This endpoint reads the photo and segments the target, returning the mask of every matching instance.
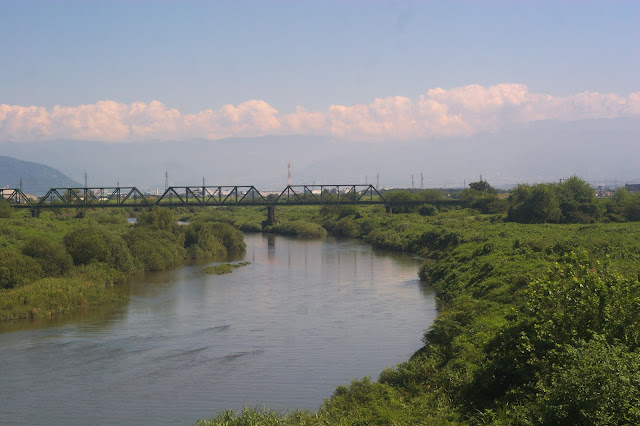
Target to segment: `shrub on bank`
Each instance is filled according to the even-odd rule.
[[[0,249],[0,289],[8,289],[23,286],[43,276],[42,269],[36,260],[30,257],[14,251],[6,249]]]
[[[265,228],[264,232],[271,232],[279,234],[301,237],[302,238],[324,238],[327,234],[327,232],[321,225],[300,220],[282,223]]]
[[[150,271],[159,271],[171,266],[177,265],[185,259],[186,252],[183,246],[183,240],[179,236],[163,230],[146,227],[135,227],[122,236],[131,253],[136,269]]]
[[[217,234],[215,224],[202,221],[196,221],[182,227],[185,236],[184,245],[187,251],[188,255],[191,259],[199,259],[226,254],[226,249],[221,239]]]
[[[55,243],[43,237],[38,236],[31,239],[22,249],[22,253],[36,260],[40,266],[45,276],[56,277],[62,276],[70,272],[73,266],[73,260],[71,256],[61,244]]]
[[[46,278],[38,280],[26,285],[9,290],[0,290],[0,320],[34,317],[44,317],[73,311],[88,306],[124,300],[125,295],[107,287],[104,282],[95,279],[95,275],[89,278],[81,274],[73,277],[55,278]]]
[[[64,236],[64,244],[67,250],[71,255],[75,265],[84,265],[92,263],[101,262],[105,263],[111,267],[126,274],[130,273],[133,269],[133,263],[131,255],[127,246],[123,239],[100,225],[94,225],[90,224],[74,229]]]

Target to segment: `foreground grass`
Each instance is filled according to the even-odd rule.
[[[0,289],[0,320],[47,317],[66,313],[91,306],[115,302],[121,302],[126,299],[126,295],[116,290],[112,279],[105,277],[102,271],[95,270],[93,271],[80,271],[73,277],[44,278],[27,285],[12,289]]]

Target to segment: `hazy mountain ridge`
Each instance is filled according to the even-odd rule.
[[[203,176],[207,185],[256,185],[259,189],[282,188],[287,184],[287,163],[292,162],[293,184],[332,184],[375,183],[378,174],[380,186],[410,187],[413,174],[414,186],[419,187],[422,172],[425,187],[444,187],[461,186],[482,176],[498,187],[523,182],[551,181],[577,174],[593,184],[640,181],[640,169],[636,161],[640,156],[640,117],[567,122],[543,121],[473,136],[396,142],[352,142],[319,136],[271,136],[214,140],[164,141],[140,143],[110,143],[75,141],[52,141],[32,143],[0,143],[0,149],[4,153],[50,164],[75,179],[82,180],[84,171],[89,173],[89,186],[137,186],[144,189],[163,188],[167,171],[170,185],[201,185]]]
[[[27,161],[5,156],[0,156],[0,187],[18,188],[20,184],[20,180],[22,177],[23,188],[23,192],[34,195],[40,195],[45,194],[51,187],[77,187],[81,185],[59,171],[49,166],[43,164]]]

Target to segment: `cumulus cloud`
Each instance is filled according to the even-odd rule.
[[[108,100],[89,105],[70,107],[56,106],[52,108],[0,104],[0,140],[17,141],[32,141],[56,139],[70,139],[119,142],[201,138],[213,140],[228,137],[272,135],[279,134],[324,135],[352,140],[380,141],[472,135],[481,132],[494,132],[507,125],[542,120],[555,120],[568,121],[599,118],[610,118],[640,115],[640,91],[625,96],[587,92],[564,97],[558,97],[542,93],[530,93],[527,86],[522,84],[501,84],[488,87],[472,85],[445,90],[441,88],[432,89],[414,99],[398,96],[375,99],[370,104],[332,105],[325,111],[310,111],[301,106],[291,113],[281,113],[263,100],[250,100],[237,105],[226,105],[216,110],[207,109],[194,114],[185,114],[158,101],[123,104]]]

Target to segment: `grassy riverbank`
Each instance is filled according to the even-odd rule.
[[[416,213],[386,215],[377,207],[356,208],[344,207],[296,213],[297,219],[319,223],[335,234],[361,238],[377,247],[415,253],[438,262],[425,262],[419,276],[431,282],[438,295],[440,307],[439,317],[423,337],[425,344],[411,359],[383,372],[376,382],[365,378],[339,388],[317,411],[284,413],[250,409],[237,413],[226,412],[203,424],[610,424],[640,423],[640,283],[640,222],[573,224],[522,224],[505,221],[506,214],[481,214],[475,210],[457,210],[426,216]]]
[[[32,218],[24,211],[5,211],[0,217],[0,320],[50,316],[69,312],[86,307],[124,300],[125,296],[117,290],[117,285],[136,272],[160,270],[180,264],[188,259],[202,259],[245,249],[242,233],[230,225],[201,219],[184,226],[178,226],[173,211],[165,209],[139,212],[137,225],[129,224],[125,216],[132,212],[99,210],[79,213],[75,211],[42,212],[41,218]]]

